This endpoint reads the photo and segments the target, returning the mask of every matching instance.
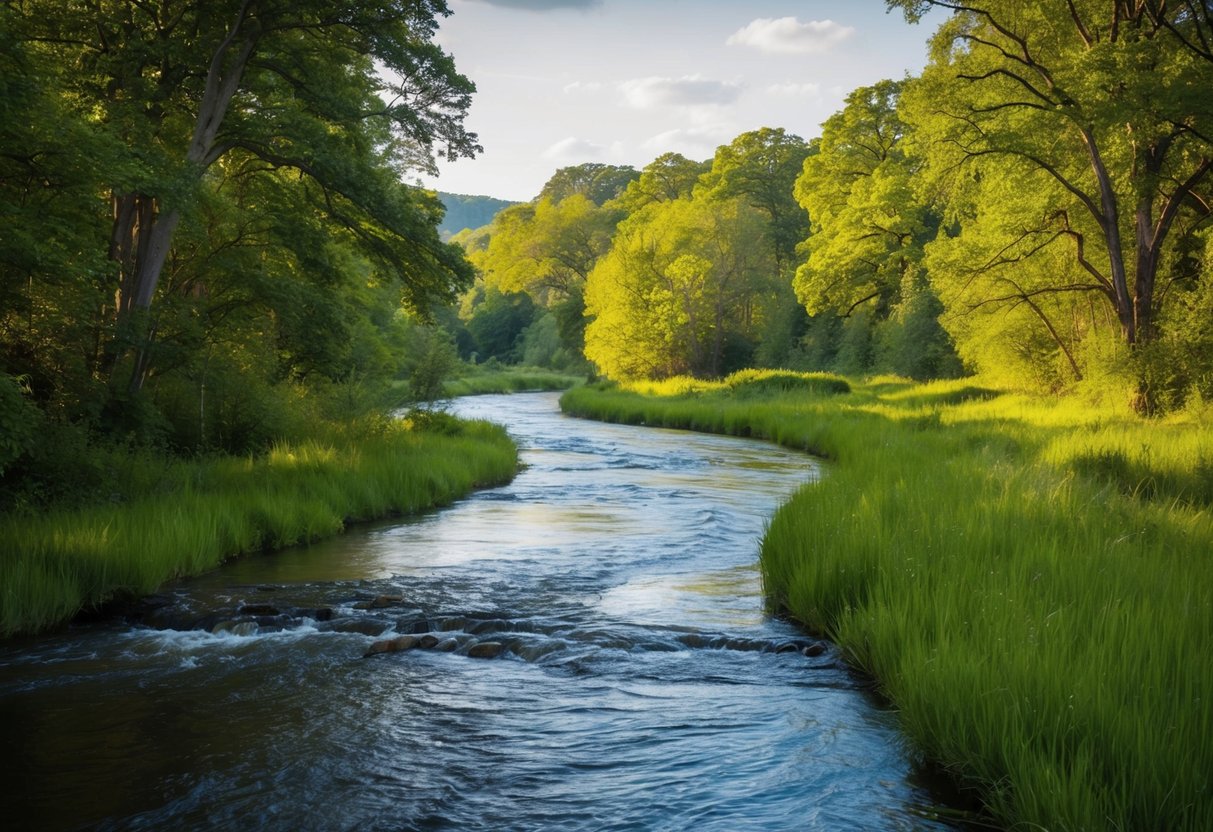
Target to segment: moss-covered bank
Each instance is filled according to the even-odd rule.
[[[834,460],[822,481],[799,491],[774,517],[761,548],[765,586],[773,601],[812,629],[836,639],[855,665],[877,680],[916,747],[980,796],[994,816],[1011,828],[1061,830],[1213,829],[1213,663],[1209,647],[1213,626],[1213,432],[1201,415],[1146,422],[1120,412],[1016,395],[958,382],[917,385],[879,378],[848,393],[768,391],[760,396],[684,382],[648,387],[645,395],[621,389],[583,388],[567,392],[562,403],[573,414],[609,420],[760,436]]]
[[[83,608],[101,603],[118,593],[145,594],[174,577],[197,574],[241,553],[276,549],[338,533],[350,522],[418,512],[450,502],[475,487],[506,483],[518,469],[516,449],[502,428],[482,422],[463,422],[436,413],[419,423],[382,418],[327,429],[322,437],[279,445],[259,457],[218,457],[189,461],[145,454],[113,456],[109,464],[120,467],[123,490],[94,505],[0,516],[0,635],[33,632],[60,624]]]

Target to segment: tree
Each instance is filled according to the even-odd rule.
[[[949,339],[936,321],[941,308],[923,269],[924,244],[935,235],[939,224],[936,212],[914,189],[918,161],[906,154],[907,127],[897,112],[903,83],[885,81],[850,92],[844,108],[824,122],[822,134],[793,189],[797,199],[812,218],[811,233],[801,250],[805,257],[792,280],[797,296],[810,315],[838,315],[847,319],[863,309],[863,321],[848,322],[842,331],[852,345],[863,343],[863,347],[844,350],[846,371],[853,372],[861,359],[870,362],[859,371],[889,370],[918,378],[954,375],[958,367]],[[871,336],[874,329],[880,336],[873,345]]]
[[[623,215],[618,210],[598,206],[581,193],[575,193],[557,202],[545,197],[532,204],[514,206],[501,212],[493,226],[488,244],[482,254],[473,255],[473,261],[485,278],[486,285],[508,292],[525,291],[541,304],[548,305],[581,291],[587,277],[596,262],[609,247],[616,225]]]
[[[776,272],[781,275],[795,262],[795,248],[809,233],[809,217],[793,196],[792,187],[802,170],[805,160],[810,154],[810,147],[798,136],[788,133],[781,128],[763,128],[742,134],[717,150],[710,171],[703,178],[703,187],[714,196],[722,198],[740,198],[766,216],[769,224],[768,243],[772,248]]]
[[[960,3],[937,0],[891,0],[913,21],[932,5],[954,12],[933,39],[931,63],[914,87],[911,119],[922,138],[935,188],[961,198],[978,185],[988,193],[990,179],[1007,182],[998,191],[1013,203],[1049,190],[1055,199],[984,265],[987,271],[1009,273],[1064,248],[1070,266],[1032,288],[1008,281],[982,300],[1012,307],[1040,305],[1041,299],[1069,294],[1090,296],[1106,303],[1114,315],[1122,342],[1133,351],[1158,339],[1169,287],[1195,279],[1182,263],[1192,236],[1210,217],[1209,173],[1213,166],[1213,109],[1206,91],[1213,86],[1213,21],[1206,4],[1083,0],[1007,0]],[[995,214],[1001,206],[983,203],[971,213]],[[1139,389],[1138,406],[1149,408],[1147,391]]]
[[[479,360],[495,359],[508,363],[516,363],[522,356],[522,342],[525,331],[536,318],[536,308],[530,297],[524,293],[505,293],[490,287],[474,307],[466,323],[467,328],[475,341]]]
[[[580,194],[599,207],[619,196],[639,174],[633,167],[611,165],[600,163],[586,163],[559,169],[545,184],[535,201],[549,200],[558,203],[575,194]]]
[[[857,89],[847,96],[846,107],[826,120],[816,153],[808,157],[793,190],[798,201],[812,218],[812,233],[803,246],[807,259],[797,271],[794,282],[798,297],[811,315],[831,309],[845,317],[864,304],[871,303],[882,317],[898,301],[902,283],[921,264],[922,246],[938,225],[927,206],[916,198],[911,183],[912,167],[905,155],[902,140],[907,130],[895,111],[902,84],[884,80],[876,85]]]
[[[474,88],[433,41],[437,17],[448,13],[443,0],[364,0],[339,6],[320,0],[283,3],[270,0],[165,0],[154,5],[130,0],[108,0],[90,5],[33,0],[5,6],[4,14],[20,42],[60,65],[78,68],[58,78],[75,120],[92,124],[109,141],[126,149],[125,163],[108,172],[112,213],[109,254],[117,269],[113,307],[118,333],[111,346],[115,373],[127,342],[136,349],[129,388],[139,390],[149,374],[148,347],[156,331],[151,311],[181,223],[191,217],[207,179],[224,166],[259,160],[247,175],[288,168],[312,183],[330,221],[348,230],[368,257],[401,276],[406,300],[419,308],[471,278],[458,249],[441,244],[434,229],[442,210],[433,196],[399,185],[401,170],[432,167],[433,152],[452,158],[471,155],[479,148],[462,124]],[[396,81],[380,81],[379,68]]]
[[[629,183],[624,193],[618,199],[628,213],[632,213],[654,202],[662,202],[689,197],[702,176],[711,170],[711,162],[695,162],[679,154],[670,152],[660,156],[642,170],[639,177]]]
[[[592,318],[586,330],[586,356],[611,378],[659,378],[682,373],[716,377],[729,369],[729,350],[738,339],[751,339],[756,323],[753,304],[773,266],[763,217],[739,199],[685,198],[651,204],[621,223],[613,246],[592,271],[586,287],[586,314]]]

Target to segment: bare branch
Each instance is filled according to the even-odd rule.
[[[1077,30],[1087,48],[1091,48],[1094,42],[1090,33],[1081,18],[1074,4],[1073,0],[1067,0],[1067,4],[1070,10],[1071,16],[1075,24]]]

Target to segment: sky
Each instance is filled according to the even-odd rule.
[[[673,150],[696,160],[711,159],[716,147],[751,129],[779,126],[807,140],[819,135],[821,123],[843,106],[845,96],[856,87],[920,72],[927,58],[927,40],[944,17],[938,13],[913,26],[899,12],[887,13],[884,0],[450,0],[451,16],[443,20],[436,40],[454,56],[458,70],[476,82],[477,90],[466,124],[485,149],[476,159],[441,162],[439,177],[421,176],[421,183],[438,190],[524,201],[532,199],[557,168],[588,162],[644,166],[663,153]]]

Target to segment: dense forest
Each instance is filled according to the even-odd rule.
[[[591,163],[559,171],[533,202],[503,211],[491,226],[459,236],[480,276],[473,297],[463,299],[462,316],[472,327],[495,329],[494,343],[474,338],[481,355],[567,363],[582,354],[602,373],[618,379],[721,375],[744,366],[893,373],[921,379],[979,372],[991,380],[1049,391],[1081,390],[1122,397],[1147,414],[1213,396],[1213,345],[1208,324],[1213,307],[1209,192],[1213,104],[1205,93],[1213,77],[1209,10],[1194,4],[1017,2],[965,5],[899,2],[911,21],[932,4],[957,10],[931,41],[931,60],[922,76],[855,89],[811,142],[770,127],[744,133],[703,162],[667,153],[640,170]],[[503,333],[505,324],[533,327]]]
[[[473,273],[460,248],[441,241],[436,228],[444,209],[434,194],[401,183],[405,171],[434,171],[434,159],[468,157],[480,151],[476,137],[462,126],[475,87],[433,41],[443,2],[274,3],[194,2],[71,4],[33,0],[0,8],[0,256],[0,470],[6,495],[20,505],[97,491],[106,473],[89,471],[87,449],[100,441],[170,450],[258,451],[322,418],[345,418],[383,405],[390,380],[407,375],[419,352],[415,323],[470,285]]]
[[[890,3],[913,21],[930,5],[955,12],[932,38],[930,63],[920,76],[858,88],[810,141],[771,126],[744,132],[704,161],[666,153],[641,168],[593,163],[559,169],[532,202],[506,206],[485,226],[442,240],[443,204],[435,193],[402,183],[406,172],[434,170],[434,158],[471,156],[480,149],[462,125],[474,88],[432,38],[445,3],[274,4],[110,1],[101,9],[32,0],[3,6],[0,34],[0,200],[6,232],[0,242],[0,469],[5,481],[54,492],[64,466],[97,439],[187,451],[257,451],[309,418],[382,406],[392,383],[454,360],[518,362],[621,379],[721,376],[748,366],[939,378],[977,372],[994,381],[1051,391],[1091,390],[1153,413],[1213,398],[1213,248],[1209,195],[1213,150],[1213,25],[1203,4],[1141,2]],[[463,199],[445,208],[449,220],[499,207],[495,200]]]

